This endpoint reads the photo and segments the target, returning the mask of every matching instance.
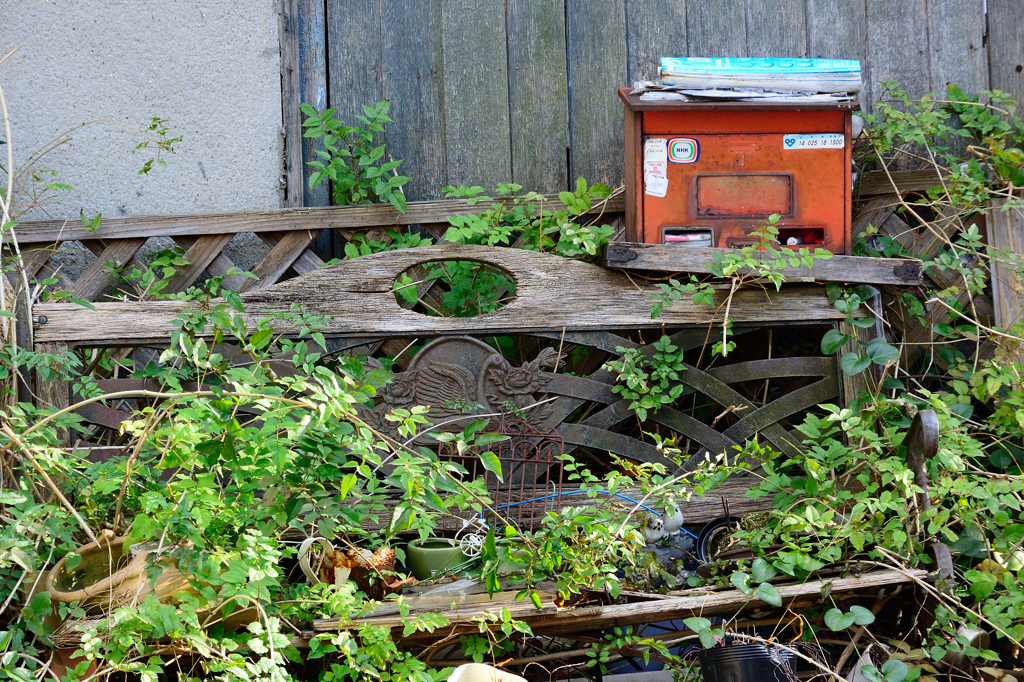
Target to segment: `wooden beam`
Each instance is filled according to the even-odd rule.
[[[781,272],[790,281],[840,282],[862,284],[885,284],[901,286],[918,286],[922,284],[922,264],[920,260],[908,259],[873,258],[837,255],[825,260],[816,261],[812,269],[802,265],[795,267],[789,267]],[[607,245],[601,262],[605,267],[622,270],[706,274],[712,273],[709,267],[716,254],[736,253],[735,249],[634,243],[615,243]]]
[[[633,329],[680,325],[705,325],[721,319],[727,292],[718,289],[715,305],[695,305],[686,299],[666,308],[659,319],[650,319],[651,295],[657,290],[653,286],[636,284],[623,274],[557,256],[520,249],[448,245],[382,252],[332,265],[266,289],[243,294],[247,324],[273,313],[290,311],[293,302],[301,302],[305,313],[328,317],[323,334],[391,337],[420,335],[529,333],[537,331]],[[414,266],[444,260],[469,260],[487,263],[508,272],[517,282],[516,296],[507,306],[483,316],[455,318],[425,316],[402,308],[391,291],[398,276]],[[115,302],[96,304],[92,311],[73,304],[41,304],[34,307],[35,342],[60,341],[71,344],[128,346],[167,340],[174,331],[173,317],[197,303],[178,301],[156,301],[143,303]],[[755,287],[738,290],[732,298],[730,317],[737,324],[841,319],[845,317],[830,305],[823,287],[812,285],[767,292]]]
[[[1019,277],[1015,268],[997,260],[1001,251],[1016,254],[1024,253],[1024,212],[1019,208],[1004,208],[1005,200],[990,202],[990,210],[987,216],[988,245],[993,253],[992,270],[992,288],[995,326],[1006,329],[1019,322],[1024,311],[1024,295]]]
[[[74,283],[73,293],[75,297],[92,301],[98,298],[107,288],[114,279],[116,275],[135,255],[147,240],[140,238],[120,239],[110,242],[81,276]]]
[[[516,614],[517,618],[526,622],[535,633],[542,631],[564,633],[572,633],[679,619],[695,616],[730,614],[746,610],[773,608],[753,595],[748,595],[738,590],[724,590],[698,594],[622,604],[563,608],[553,611],[533,608]],[[785,607],[810,599],[820,603],[823,588],[830,587],[832,595],[862,592],[877,592],[880,588],[908,583],[925,578],[928,572],[920,570],[901,571],[883,570],[850,577],[813,580],[800,584],[776,585]],[[469,619],[490,610],[500,611],[507,603],[499,601],[493,605],[477,604],[476,608],[444,613],[452,623],[447,627],[467,628],[476,626]],[[314,620],[313,627],[316,632],[329,632],[357,625],[351,622],[344,624],[337,619]],[[393,627],[402,627],[401,618],[385,616],[373,623]],[[419,636],[436,638],[436,634],[422,633],[409,638],[414,639]]]
[[[295,261],[291,265],[292,269],[299,274],[304,274],[323,267],[324,262],[311,248],[303,251]],[[259,238],[272,248],[276,246],[288,233],[282,233],[268,232],[266,233],[258,233]],[[320,241],[320,236],[313,240],[314,245]]]
[[[306,251],[319,234],[318,230],[296,230],[280,235],[280,239],[258,265],[252,269],[252,273],[260,279],[247,279],[239,285],[237,291],[242,292],[252,290],[263,289],[276,283],[286,272]],[[314,258],[319,259],[315,255],[309,254]]]
[[[861,173],[855,188],[855,196],[863,197],[912,192],[922,192],[932,188],[941,186],[942,179],[933,167],[925,170],[883,171],[870,171]]]
[[[304,179],[302,114],[300,109],[302,90],[302,75],[300,51],[300,19],[299,0],[283,0],[279,28],[281,61],[282,107],[283,115],[285,152],[286,203],[288,207],[300,207],[304,205],[303,197]]]
[[[199,237],[188,248],[183,257],[189,264],[179,268],[170,279],[162,292],[166,294],[175,293],[186,290],[217,258],[233,236],[229,234],[213,235]]]
[[[194,236],[246,232],[280,232],[297,230],[360,229],[382,226],[445,222],[453,215],[474,214],[489,208],[489,204],[468,204],[465,199],[409,202],[404,214],[387,204],[270,209],[246,211],[140,217],[109,218],[94,232],[86,231],[80,221],[54,220],[25,221],[18,224],[18,237],[21,244],[52,243],[72,240],[156,237]],[[620,195],[596,204],[590,213],[615,213],[624,210],[624,201]],[[565,207],[554,194],[546,197],[545,210],[554,210]]]

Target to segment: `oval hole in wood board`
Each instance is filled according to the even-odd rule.
[[[515,277],[507,270],[492,263],[476,260],[459,259],[440,261],[427,261],[409,268],[400,274],[392,284],[396,301],[403,307],[424,315],[448,317],[473,317],[496,311],[514,300],[517,286]]]

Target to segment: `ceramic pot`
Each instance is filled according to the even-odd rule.
[[[132,603],[139,603],[151,594],[164,603],[174,603],[172,595],[181,591],[195,592],[184,575],[175,567],[167,564],[154,582],[147,577],[147,558],[150,552],[144,549],[132,554],[123,537],[115,537],[111,531],[106,531],[97,541],[77,548],[76,552],[82,559],[78,566],[70,570],[66,567],[66,559],[61,559],[45,577],[45,590],[50,593],[52,602],[67,603],[76,601],[89,613],[96,613]]]
[[[182,591],[197,594],[186,576],[168,562],[164,561],[159,575],[152,581],[147,574],[147,558],[152,551],[144,546],[132,554],[123,537],[117,537],[108,529],[98,539],[100,544],[92,543],[79,547],[76,552],[82,559],[79,565],[69,571],[63,558],[49,571],[41,588],[50,593],[52,604],[78,601],[87,614],[106,613],[120,606],[141,603],[150,594],[163,604],[178,604],[173,595]],[[208,610],[198,611],[200,623],[222,623],[226,631],[242,628],[258,618],[257,609],[237,607],[223,621],[218,613],[214,615]]]
[[[432,537],[425,540],[417,539],[410,542],[406,550],[406,558],[408,566],[415,577],[420,580],[426,580],[432,577],[438,577],[466,562],[470,557],[464,554],[458,543],[454,540],[446,538],[436,538]]]

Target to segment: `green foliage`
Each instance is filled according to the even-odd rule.
[[[726,356],[736,345],[728,339],[732,321],[729,314],[734,294],[740,288],[751,285],[763,286],[768,283],[778,289],[784,281],[784,270],[789,267],[813,267],[815,260],[831,259],[832,253],[826,250],[803,247],[796,249],[779,247],[777,224],[781,217],[780,213],[769,216],[764,225],[750,233],[755,242],[736,249],[716,251],[707,268],[715,278],[728,280],[730,284],[729,292],[725,299],[722,326],[722,339],[712,346],[712,354]],[[682,283],[674,279],[658,285],[661,291],[652,294],[651,319],[659,318],[666,305],[671,305],[687,295],[695,305],[711,305],[715,303],[714,291],[710,282],[702,281],[691,275],[688,282]]]
[[[536,192],[521,193],[522,187],[512,183],[498,185],[499,199],[486,196],[482,187],[445,187],[446,197],[466,199],[469,205],[482,208],[477,214],[451,216],[445,238],[448,243],[493,246],[512,246],[588,261],[595,260],[601,248],[613,234],[614,227],[600,223],[600,218],[585,223],[582,218],[611,192],[602,184],[588,185],[581,177],[573,192],[563,192],[558,196],[565,207],[552,207],[544,196]],[[407,272],[400,275],[393,286],[396,298],[407,305],[419,303],[426,314],[454,317],[468,317],[492,312],[506,303],[516,292],[515,280],[506,272],[486,264],[468,260],[425,263],[426,272],[416,277]],[[346,257],[352,258],[390,250],[430,245],[432,240],[412,231],[387,230],[387,241],[374,241],[357,234],[345,248]],[[420,300],[416,286],[437,281],[436,291],[441,292],[441,304],[437,306]]]
[[[680,397],[685,386],[679,382],[681,372],[685,370],[683,362],[683,351],[671,343],[669,337],[663,336],[654,345],[654,353],[647,355],[641,349],[617,347],[616,352],[621,354],[621,359],[607,362],[602,368],[617,374],[617,383],[612,391],[631,401],[629,408],[635,411],[639,420],[646,420],[648,412],[655,413],[663,406],[671,404]]]
[[[319,160],[310,161],[308,165],[315,169],[309,180],[310,189],[326,181],[331,183],[334,201],[338,205],[364,204],[376,201],[389,203],[401,212],[405,213],[406,201],[402,188],[410,178],[398,175],[396,170],[401,164],[402,160],[384,160],[387,145],[373,145],[376,134],[384,132],[384,125],[393,122],[388,115],[390,101],[384,99],[372,106],[362,105],[363,114],[354,116],[358,125],[348,126],[334,116],[335,108],[319,112],[309,104],[301,103],[301,110],[307,117],[303,124],[305,138],[322,138],[323,149],[316,152]]]
[[[173,603],[161,603],[151,595],[118,606],[87,626],[81,646],[103,675],[120,671],[150,679],[160,670],[157,656],[185,643],[213,678],[287,679],[292,662],[325,660],[324,680],[386,679],[441,680],[448,672],[430,668],[396,645],[389,628],[370,625],[315,635],[305,653],[289,647],[289,634],[313,618],[336,618],[347,624],[376,605],[351,584],[310,586],[286,575],[283,564],[296,552],[287,534],[314,532],[341,545],[371,549],[395,544],[399,535],[431,536],[439,518],[464,511],[482,513],[493,505],[481,480],[469,480],[463,467],[411,444],[427,427],[427,407],[410,405],[384,415],[401,440],[385,435],[364,416],[392,375],[351,358],[323,356],[322,320],[297,307],[257,320],[244,316],[239,297],[213,278],[205,289],[194,288],[180,296],[194,305],[176,319],[171,346],[134,376],[155,382],[163,399],[141,409],[122,425],[127,451],[99,465],[85,461],[61,448],[55,429],[78,424],[72,413],[58,418],[24,405],[2,414],[21,445],[0,434],[0,450],[23,446],[61,487],[90,529],[113,528],[131,543],[150,542],[163,548],[161,559],[189,576],[192,591],[177,594]],[[676,494],[680,482],[652,464],[599,480],[566,457],[566,469],[588,504],[552,509],[533,532],[524,532],[500,515],[493,517],[480,565],[472,569],[493,591],[498,588],[499,543],[514,541],[524,548],[523,573],[512,582],[520,597],[540,606],[537,583],[550,582],[566,602],[588,592],[619,593],[619,570],[644,561],[641,525],[597,491],[639,486],[652,502]],[[0,586],[7,594],[23,589],[35,571],[73,553],[85,540],[81,526],[61,502],[51,498],[34,467],[5,461],[3,472],[18,470],[15,488],[0,488]],[[47,593],[25,603],[13,602],[18,614],[0,627],[0,642],[16,655],[2,669],[18,680],[39,672],[42,652],[37,638],[49,635]],[[463,640],[469,656],[493,660],[530,631],[505,611],[481,618],[477,637]],[[486,469],[501,476],[501,465],[489,446],[506,438],[487,432],[488,419],[475,419],[453,432],[431,432],[458,452],[477,455]],[[179,265],[180,252],[156,254],[152,278],[129,279],[159,297],[159,282]],[[410,614],[399,599],[405,634],[433,631],[449,624],[442,614]],[[219,344],[234,344],[248,361],[222,356]],[[82,377],[83,395],[102,397],[92,381]],[[242,630],[225,627],[241,613],[248,623]],[[84,617],[75,607],[61,611],[65,616]],[[668,358],[676,349],[664,343],[660,350]]]
[[[594,221],[583,223],[580,218],[594,208],[596,201],[607,198],[611,193],[608,187],[599,183],[588,185],[585,179],[578,178],[574,192],[564,191],[559,193],[559,199],[566,207],[555,208],[547,204],[545,197],[535,191],[521,194],[522,186],[512,183],[498,185],[497,194],[502,198],[494,199],[483,194],[484,188],[477,186],[445,187],[446,196],[450,198],[465,198],[472,205],[490,205],[486,209],[475,215],[453,216],[448,220],[451,224],[445,239],[454,244],[505,245],[517,245],[522,248],[587,260],[595,258],[601,248],[613,234],[614,227],[599,223],[601,215]]]
[[[857,411],[822,404],[823,416],[809,415],[798,428],[804,439],[804,448],[798,456],[788,456],[750,444],[741,453],[752,459],[759,482],[747,496],[771,498],[771,508],[753,524],[743,525],[731,535],[735,542],[751,548],[756,557],[749,571],[744,567],[728,576],[732,585],[751,595],[757,581],[763,587],[776,573],[804,580],[825,567],[856,571],[874,565],[934,570],[927,546],[936,539],[949,544],[954,553],[959,586],[940,600],[935,623],[924,633],[930,660],[941,660],[947,652],[960,653],[964,647],[953,634],[962,623],[974,624],[1016,641],[1024,635],[1024,627],[1017,610],[1024,601],[1024,587],[1019,572],[1024,566],[1014,554],[1024,536],[1023,478],[992,474],[990,456],[966,423],[939,395],[920,392],[919,397],[877,398]],[[921,509],[914,500],[921,491],[907,462],[904,439],[913,411],[933,408],[940,419],[938,454],[927,465],[930,480],[931,508]],[[875,614],[862,606],[828,605],[828,596],[819,616],[825,627],[836,632],[874,624]],[[889,660],[880,670],[864,671],[868,678],[891,681],[921,674],[922,659],[911,669],[902,657]],[[731,473],[743,470],[741,466],[725,466],[719,461],[705,465],[706,493]],[[969,655],[998,660],[994,652],[973,650]]]

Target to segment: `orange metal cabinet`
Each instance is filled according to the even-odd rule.
[[[850,254],[851,192],[850,116],[857,105],[849,103],[769,104],[737,101],[692,103],[673,101],[642,102],[625,87],[619,93],[625,103],[626,239],[635,242],[728,247],[737,247],[753,242],[749,232],[764,224],[769,215],[779,213],[779,242],[823,248],[837,254]]]

